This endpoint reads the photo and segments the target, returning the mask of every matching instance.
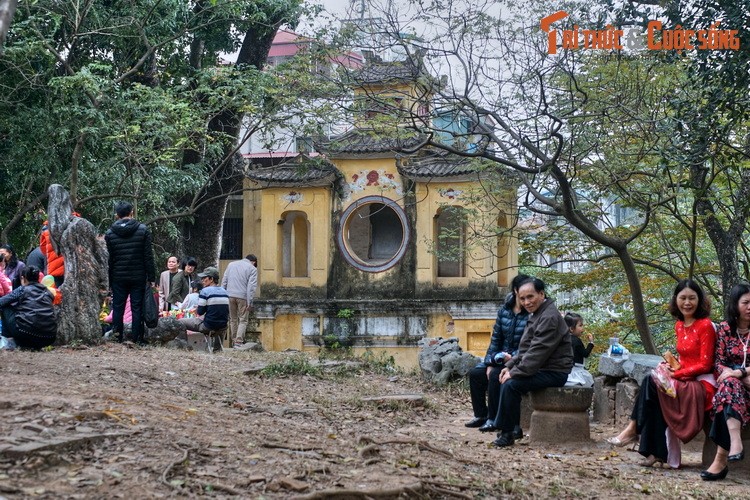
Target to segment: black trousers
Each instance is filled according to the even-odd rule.
[[[666,437],[667,424],[663,416],[658,397],[658,390],[649,374],[643,379],[638,397],[631,414],[631,419],[635,420],[637,432],[640,436],[639,453],[645,457],[652,456],[663,461],[667,460],[668,451]]]
[[[560,372],[545,370],[541,370],[530,377],[519,377],[511,378],[501,385],[499,409],[495,425],[499,429],[503,432],[512,432],[520,423],[520,419],[522,396],[528,392],[549,387],[562,387],[567,381],[568,374]]]
[[[0,310],[0,318],[2,318],[3,328],[2,336],[9,338],[13,338],[17,346],[21,348],[38,350],[51,345],[56,341],[56,334],[48,334],[42,335],[24,332],[18,329],[15,312],[11,307],[5,307]]]
[[[119,342],[123,340],[123,319],[127,298],[130,297],[131,313],[132,313],[131,332],[133,342],[143,341],[143,309],[145,282],[137,283],[124,283],[114,282],[109,285],[111,285],[113,296],[112,304],[113,314],[113,331],[117,334]]]
[[[503,367],[491,367],[489,380],[486,373],[487,365],[483,363],[480,363],[469,372],[469,382],[473,412],[475,417],[494,420],[498,410],[500,390],[499,374]]]
[[[723,411],[716,413],[711,425],[709,436],[718,446],[728,451],[730,448],[731,440],[727,424],[727,418],[735,418],[741,422],[742,420],[739,414],[728,405],[726,405]]]

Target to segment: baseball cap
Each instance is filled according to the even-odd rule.
[[[217,268],[215,267],[207,267],[202,271],[204,272],[197,274],[198,278],[210,277],[216,282],[218,282],[219,278],[219,272]]]

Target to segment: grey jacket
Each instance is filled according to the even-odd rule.
[[[226,269],[221,282],[221,286],[226,289],[228,295],[232,298],[245,299],[250,306],[254,297],[257,286],[257,270],[253,264],[248,260],[243,258],[237,261],[231,262]]]
[[[506,364],[510,371],[511,377],[529,377],[542,370],[570,373],[574,364],[573,359],[571,339],[569,330],[563,318],[551,299],[547,298],[535,313],[530,315],[523,335],[520,342],[518,354]]]

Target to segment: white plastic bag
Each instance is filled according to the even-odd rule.
[[[0,336],[0,350],[6,350],[11,351],[16,350],[17,346],[13,338],[6,337],[2,336]]]
[[[586,370],[583,364],[576,363],[573,368],[571,372],[568,376],[565,386],[572,386],[593,387],[594,383],[594,379],[590,372]]]

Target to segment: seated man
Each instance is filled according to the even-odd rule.
[[[500,374],[501,390],[497,422],[500,426],[500,432],[494,444],[499,447],[511,446],[515,442],[513,431],[520,422],[521,399],[523,394],[548,387],[560,387],[564,385],[573,366],[573,358],[570,332],[564,319],[554,304],[553,300],[546,297],[544,281],[536,278],[528,278],[519,285],[518,295],[521,304],[530,314],[526,328],[520,342],[518,354],[507,362]]]
[[[207,334],[212,331],[217,332],[226,330],[229,316],[229,297],[225,289],[219,286],[219,273],[216,267],[207,267],[198,276],[203,286],[199,294],[196,312],[197,316],[192,318],[184,318],[177,320],[189,330]],[[221,350],[221,336],[213,335],[214,350]]]
[[[57,326],[53,305],[53,297],[48,288],[39,282],[40,271],[33,266],[27,266],[20,271],[19,276],[22,285],[0,299],[0,315],[2,319],[2,336],[13,339],[14,343],[4,340],[5,349],[12,349],[14,344],[19,347],[38,350],[53,344],[56,340]]]
[[[521,306],[517,298],[518,285],[529,277],[522,274],[515,277],[511,284],[511,292],[507,295],[504,303],[498,311],[490,342],[484,360],[469,372],[469,382],[474,419],[465,424],[466,427],[478,427],[481,432],[488,432],[496,430],[495,422],[498,406],[500,390],[499,375],[506,361],[516,354],[520,340],[524,331],[529,314]],[[522,433],[520,427],[516,430],[518,439]]]

